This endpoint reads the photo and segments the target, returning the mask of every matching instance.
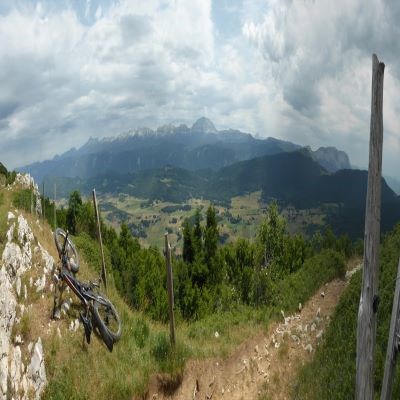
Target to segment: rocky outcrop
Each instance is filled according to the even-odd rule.
[[[41,338],[36,338],[34,342],[26,345],[20,335],[13,336],[13,332],[17,332],[24,314],[31,312],[32,306],[28,304],[22,304],[32,301],[28,293],[27,286],[23,281],[28,281],[27,273],[29,273],[29,287],[34,289],[34,293],[41,292],[45,289],[47,277],[53,269],[54,259],[36,240],[27,220],[20,214],[17,218],[14,213],[8,212],[8,222],[7,241],[1,258],[0,271],[0,400],[13,399],[39,399],[47,382],[44,359],[44,353]],[[20,179],[17,184],[22,184]]]
[[[17,173],[14,181],[12,185],[7,188],[10,190],[14,187],[18,187],[26,189],[31,189],[33,192],[35,198],[34,199],[34,204],[32,205],[37,214],[40,215],[42,214],[42,209],[41,205],[40,194],[38,186],[34,181],[33,177],[28,173],[20,174],[22,173]]]
[[[339,150],[334,147],[319,147],[316,151],[312,152],[312,155],[315,160],[328,171],[332,173],[342,169],[351,169],[350,161],[348,155],[343,151]]]
[[[26,375],[28,384],[28,392],[30,388],[34,391],[36,399],[39,399],[42,391],[43,391],[47,381],[46,376],[44,360],[44,354],[40,336],[34,347],[32,356],[31,361],[27,369]]]
[[[0,270],[0,399],[6,399],[7,391],[8,374],[11,334],[16,314],[16,300],[8,274],[3,266]]]

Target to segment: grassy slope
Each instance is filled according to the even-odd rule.
[[[44,344],[46,370],[49,383],[43,397],[45,399],[131,399],[136,395],[143,395],[146,391],[149,378],[152,374],[159,372],[170,372],[173,376],[181,373],[186,358],[191,357],[201,358],[227,355],[246,338],[266,328],[269,320],[277,316],[281,307],[288,311],[296,308],[299,302],[312,295],[316,287],[337,275],[341,268],[333,263],[321,264],[319,255],[314,261],[309,262],[310,266],[299,272],[296,280],[283,281],[280,286],[282,290],[287,286],[299,295],[281,299],[272,307],[256,309],[242,306],[230,312],[215,314],[194,323],[177,322],[177,350],[172,354],[168,345],[168,326],[155,323],[139,312],[130,309],[116,291],[110,274],[108,296],[112,299],[121,316],[123,323],[123,335],[121,340],[115,347],[113,353],[109,353],[101,342],[94,336],[89,346],[83,345],[83,328],[74,333],[68,329],[71,322],[78,317],[80,308],[76,301],[67,314],[62,317],[60,321],[50,322],[53,299],[52,293],[48,290],[45,297],[37,301],[32,309],[28,329],[33,337],[41,336]],[[98,246],[86,237],[74,238],[82,258],[79,277],[84,280],[96,277],[98,268]],[[25,214],[35,235],[43,246],[56,258],[56,252],[50,228],[46,223],[40,228],[36,223],[36,219],[29,214]],[[0,205],[0,215],[1,232],[4,232],[7,211],[11,209],[11,193],[1,190],[3,201]],[[326,267],[326,273],[319,274],[320,269]],[[65,294],[64,298],[68,299],[73,294]],[[61,333],[61,339],[57,333],[57,327]],[[214,336],[217,330],[219,337]],[[316,276],[320,278],[310,279]]]
[[[146,391],[150,375],[159,372],[168,372],[174,375],[181,373],[186,357],[207,357],[227,354],[245,338],[266,327],[266,318],[264,312],[242,307],[235,312],[212,316],[194,324],[177,323],[177,354],[171,354],[168,344],[168,326],[155,323],[142,314],[129,308],[115,290],[111,275],[109,275],[109,290],[108,295],[113,301],[121,316],[123,323],[123,335],[112,354],[94,337],[90,346],[82,346],[83,333],[81,328],[75,333],[63,329],[61,341],[55,332],[45,341],[46,363],[48,370],[49,383],[43,399],[107,399],[111,398],[130,399],[135,395],[143,395]],[[96,244],[83,237],[75,238],[82,259],[89,255],[94,258],[98,257]],[[94,266],[83,261],[79,275],[84,280],[96,275]],[[78,317],[79,307],[72,307],[68,315],[64,317],[66,324]],[[220,337],[215,339],[215,331],[219,331]],[[234,330],[230,329],[234,324],[238,328]]]
[[[331,323],[326,333],[323,345],[319,347],[312,363],[304,367],[299,376],[297,387],[294,394],[295,399],[354,399],[355,379],[356,337],[358,305],[361,287],[361,273],[359,272],[352,279],[336,310]],[[379,288],[380,303],[378,313],[377,346],[376,352],[375,385],[376,397],[380,393],[383,376],[385,358],[397,267],[400,250],[400,225],[397,225],[393,232],[386,237],[381,249],[381,260]],[[400,371],[397,367],[394,384],[393,398],[400,398]]]
[[[240,307],[234,311],[221,314],[215,314],[194,323],[177,323],[177,349],[176,354],[169,353],[167,334],[168,327],[154,323],[141,314],[131,311],[112,288],[109,293],[121,314],[124,325],[123,337],[111,355],[96,339],[88,347],[82,348],[82,332],[72,333],[64,333],[63,339],[59,340],[55,333],[46,343],[46,348],[50,349],[48,359],[50,383],[45,394],[44,399],[72,399],[77,398],[100,399],[117,398],[121,399],[130,398],[134,395],[143,395],[146,391],[147,383],[150,375],[157,372],[168,372],[174,375],[181,373],[186,358],[191,357],[202,358],[214,356],[226,356],[242,341],[262,329],[266,329],[269,319],[278,315],[282,306],[288,311],[295,309],[299,301],[303,301],[311,295],[317,287],[341,273],[343,269],[343,261],[332,256],[325,265],[321,264],[322,256],[318,256],[304,270],[296,275],[297,280],[283,281],[281,285],[281,293],[289,286],[294,292],[289,299],[278,301],[274,308],[270,307],[257,310],[246,307]],[[82,267],[82,276],[90,269],[85,262]],[[324,267],[324,274],[316,273]],[[310,279],[318,275],[321,279]],[[217,330],[219,338],[214,337]]]

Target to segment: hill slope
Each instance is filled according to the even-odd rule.
[[[354,398],[355,382],[356,336],[358,310],[361,288],[361,273],[357,273],[354,277],[339,304],[326,335],[323,345],[318,349],[314,360],[311,364],[305,367],[299,376],[293,395],[297,399],[335,399]],[[400,247],[400,224],[384,239],[380,252],[379,293],[380,301],[378,311],[376,358],[374,381],[375,392],[378,397],[381,390],[392,306]],[[400,399],[400,371],[398,367],[395,372],[392,399]]]

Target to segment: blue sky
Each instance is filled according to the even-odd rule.
[[[89,137],[113,136],[143,126],[154,128],[167,123],[192,123],[202,115],[211,119],[218,129],[235,128],[264,137],[272,136],[312,147],[335,146],[346,151],[354,165],[367,166],[369,131],[371,74],[371,58],[373,51],[386,63],[384,99],[384,173],[399,177],[400,127],[400,2],[393,0],[226,0],[133,0],[129,1],[71,0],[36,1],[32,0],[0,0],[0,160],[12,168],[35,161],[47,159],[86,142]]]

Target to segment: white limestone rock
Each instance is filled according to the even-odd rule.
[[[35,344],[32,356],[31,361],[27,369],[27,373],[28,387],[32,388],[34,392],[34,396],[35,400],[39,400],[47,382],[44,360],[44,355],[40,336]]]
[[[7,220],[9,221],[16,218],[15,217],[15,216],[10,210],[7,215]]]
[[[11,243],[13,238],[15,226],[15,223],[13,223],[7,231],[6,235],[7,239],[7,243]]]
[[[10,372],[10,377],[9,375],[12,390],[14,394],[18,394],[19,393],[21,377],[21,370],[23,370],[22,361],[21,351],[20,346],[17,345],[17,346],[12,349],[11,355]]]
[[[22,260],[22,253],[20,247],[16,243],[8,242],[6,245],[2,255],[2,262],[11,278],[15,277],[21,266]]]
[[[34,236],[32,231],[26,219],[21,215],[19,215],[18,218],[18,239],[21,244],[26,244],[24,243],[30,242],[34,240]]]
[[[55,262],[53,257],[39,244],[39,247],[41,251],[42,257],[44,264],[44,273],[47,274],[51,273],[54,269]]]
[[[305,350],[310,353],[313,351],[312,345],[311,344],[307,344],[304,348],[304,350]]]
[[[16,291],[19,298],[21,294],[21,280],[20,276],[18,276],[16,282]]]
[[[8,361],[10,350],[10,337],[16,314],[16,301],[8,275],[3,265],[0,271],[0,398],[6,398],[7,394]]]
[[[34,285],[36,288],[36,292],[42,292],[44,290],[46,283],[46,276],[44,273],[43,276],[38,278],[35,282]]]

